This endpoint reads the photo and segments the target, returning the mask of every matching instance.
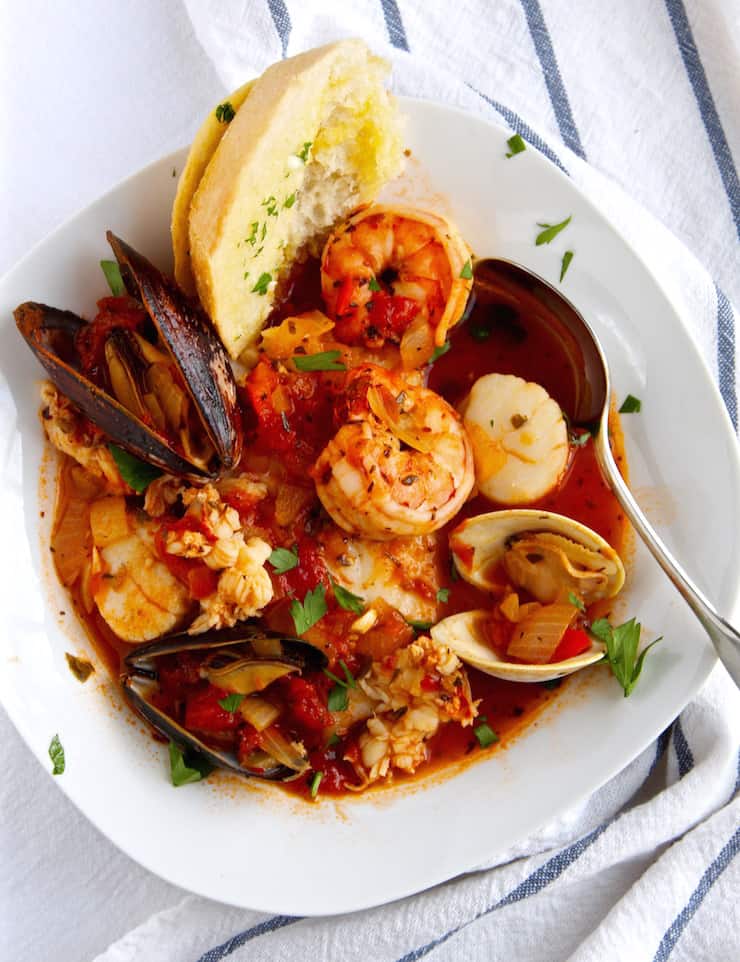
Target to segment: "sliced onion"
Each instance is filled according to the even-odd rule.
[[[370,385],[367,394],[367,400],[371,411],[388,427],[392,434],[409,447],[423,453],[433,452],[438,443],[438,438],[430,431],[423,432],[418,430],[411,415],[402,411],[398,402],[391,392],[383,385]]]
[[[288,741],[275,727],[270,727],[261,733],[260,743],[263,749],[277,762],[296,771],[302,771],[308,769],[310,763],[299,747]]]
[[[276,721],[280,714],[280,709],[264,699],[254,696],[250,696],[242,701],[239,707],[240,712],[244,719],[252,725],[258,732],[262,732]]]
[[[427,319],[419,313],[403,334],[400,344],[400,352],[403,369],[408,370],[418,369],[428,362],[435,350],[434,333]]]
[[[124,496],[108,496],[94,501],[90,506],[90,525],[94,544],[99,548],[103,548],[130,535],[130,527],[126,509],[126,502]]]
[[[302,315],[287,318],[277,327],[268,328],[262,332],[262,342],[261,346],[269,357],[273,359],[284,359],[292,355],[299,346],[303,347],[307,353],[315,353],[314,349],[321,350],[318,339],[334,327],[334,322],[319,311],[313,311]]]
[[[543,605],[518,624],[507,649],[507,655],[530,664],[544,664],[548,663],[563,637],[578,613],[576,608],[571,604],[557,604]]]
[[[230,692],[247,695],[264,690],[274,681],[283,676],[298,670],[296,666],[278,662],[252,662],[240,660],[219,668],[207,667],[206,675],[211,683]]]

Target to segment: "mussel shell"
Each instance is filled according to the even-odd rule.
[[[176,743],[184,750],[198,753],[212,765],[243,775],[274,781],[287,781],[301,776],[308,769],[308,758],[305,767],[298,771],[278,763],[259,771],[241,766],[233,753],[219,750],[206,744],[151,703],[146,696],[156,690],[157,667],[156,662],[158,658],[182,652],[211,652],[220,648],[235,647],[256,661],[282,661],[303,670],[320,670],[329,663],[321,650],[302,640],[266,630],[256,624],[244,623],[233,628],[209,632],[198,635],[178,634],[139,646],[130,652],[123,662],[129,670],[121,679],[124,695],[135,710],[154,728],[166,738]],[[259,639],[269,639],[280,642],[281,654],[260,655],[254,650],[252,642]]]
[[[231,468],[238,462],[241,452],[241,435],[236,387],[230,362],[226,351],[201,307],[184,295],[177,285],[128,244],[109,231],[105,234],[119,265],[121,275],[128,292],[142,302],[182,374],[185,385],[213,445],[223,469]]]
[[[189,395],[216,452],[216,463],[208,470],[194,464],[172,446],[167,438],[155,431],[81,373],[75,347],[75,334],[87,323],[77,315],[36,302],[24,302],[14,312],[17,327],[55,385],[101,429],[111,441],[135,456],[173,475],[197,482],[215,478],[239,461],[242,440],[235,382],[226,352],[202,311],[146,259],[108,231],[108,237],[117,259],[128,291],[141,301],[179,370]]]

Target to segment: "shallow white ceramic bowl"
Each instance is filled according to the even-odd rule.
[[[646,552],[636,551],[623,608],[642,620],[649,636],[666,636],[647,661],[642,680],[628,702],[603,666],[582,673],[526,736],[455,776],[362,799],[308,806],[267,787],[222,779],[174,790],[168,782],[165,753],[124,710],[114,686],[104,684],[102,668],[84,687],[71,676],[63,652],[90,650],[51,571],[47,544],[53,485],[38,487],[44,445],[37,417],[39,368],[17,334],[10,311],[27,298],[90,314],[95,299],[107,293],[97,261],[110,255],[103,235],[109,227],[164,268],[170,268],[168,216],[185,151],[163,159],[125,182],[45,240],[0,283],[0,439],[2,486],[0,520],[7,573],[1,584],[0,697],[23,737],[47,769],[49,740],[58,731],[67,753],[67,770],[56,783],[109,838],[138,862],[170,881],[212,898],[256,909],[295,914],[339,913],[379,904],[422,889],[487,861],[592,792],[646,747],[696,693],[715,662],[710,644]],[[717,391],[680,318],[641,261],[570,181],[533,150],[506,160],[508,131],[435,105],[406,100],[409,145],[429,173],[423,189],[436,189],[450,199],[450,212],[479,256],[497,254],[518,261],[556,284],[563,250],[577,252],[563,288],[602,337],[619,397],[630,392],[643,399],[643,414],[624,419],[633,482],[673,501],[676,520],[661,532],[702,585],[728,614],[737,606],[740,473],[735,443]],[[573,224],[552,246],[534,247],[538,221],[557,222],[570,214]]]

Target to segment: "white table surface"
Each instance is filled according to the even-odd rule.
[[[190,141],[202,118],[223,93],[222,85],[198,44],[181,0],[126,0],[78,0],[63,4],[33,0],[6,0],[0,7],[0,126],[0,183],[4,186],[0,213],[0,276],[51,230],[135,170]],[[117,850],[70,803],[24,745],[4,711],[0,707],[0,739],[3,774],[0,791],[0,959],[15,962],[82,962],[90,959],[153,912],[178,902],[184,893],[153,876]]]

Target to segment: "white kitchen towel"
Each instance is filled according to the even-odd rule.
[[[609,215],[652,269],[689,323],[721,389],[731,420],[737,428],[736,314],[730,300],[740,301],[738,250],[740,195],[736,166],[740,129],[740,6],[733,0],[598,3],[585,0],[458,0],[453,4],[373,0],[339,4],[276,0],[185,0],[197,35],[228,91],[276,59],[343,36],[360,36],[394,62],[394,90],[456,105],[505,123],[562,169]],[[192,895],[138,927],[99,956],[97,962],[316,959],[326,960],[519,959],[534,962],[728,960],[740,954],[740,859],[732,860],[740,848],[740,694],[719,666],[701,693],[659,740],[583,805],[500,857],[499,864],[383,908],[331,919],[302,919],[237,910]]]

